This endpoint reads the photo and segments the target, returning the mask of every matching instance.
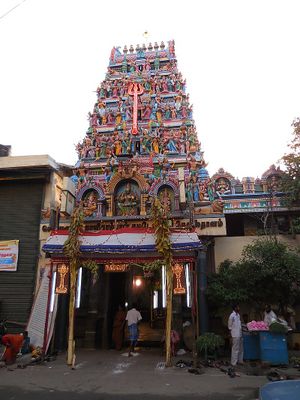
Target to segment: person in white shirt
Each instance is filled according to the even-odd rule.
[[[138,330],[138,324],[141,319],[142,321],[142,317],[139,311],[136,310],[136,306],[133,302],[131,309],[127,312],[126,319],[128,326],[129,333],[130,345],[128,356],[128,357],[132,356],[133,351],[134,353],[134,348],[137,342],[139,333]]]
[[[277,316],[273,310],[272,311],[271,305],[267,304],[265,308],[264,317],[264,321],[267,326],[270,326],[272,322],[274,322],[278,320]]]
[[[232,340],[231,357],[231,364],[232,366],[236,366],[238,364],[243,364],[243,346],[242,329],[239,311],[240,310],[238,305],[234,305],[233,310],[229,317],[228,322],[228,328],[230,331]]]

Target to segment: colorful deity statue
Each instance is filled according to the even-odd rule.
[[[94,191],[92,191],[86,198],[83,203],[83,212],[85,216],[92,216],[97,210],[97,197]]]
[[[119,91],[117,86],[115,86],[117,85],[113,86],[112,95],[112,97],[118,97]]]
[[[186,198],[189,205],[193,200],[193,183],[191,179],[192,178],[188,178],[188,179],[185,186],[186,188]]]
[[[205,182],[199,182],[199,197],[200,201],[207,200],[209,200],[207,194],[206,186]]]
[[[178,95],[176,98],[175,103],[175,107],[176,111],[179,111],[181,109],[182,103],[182,96]]]
[[[106,125],[107,121],[107,117],[105,113],[102,117],[102,123],[101,121],[102,125]]]
[[[158,108],[156,112],[156,118],[158,123],[161,124],[162,120],[162,109],[160,108]]]
[[[188,165],[191,177],[192,176],[197,175],[198,171],[198,169],[201,165],[201,163],[197,161],[195,157],[192,155],[191,155],[189,160]]]
[[[149,104],[148,103],[145,107],[143,114],[143,118],[147,120],[149,120],[151,115],[152,109],[151,105]]]
[[[207,193],[210,201],[213,202],[215,198],[214,193],[214,188],[213,183],[209,177],[207,180]]]
[[[192,186],[193,196],[193,200],[194,202],[198,202],[200,201],[200,197],[199,182],[198,184],[197,179],[194,175],[192,178]]]
[[[149,153],[151,150],[151,139],[148,134],[146,130],[144,130],[144,134],[141,141],[142,151],[144,153]]]
[[[111,109],[108,109],[107,112],[106,116],[107,118],[107,122],[108,124],[112,124],[113,122],[113,114]]]
[[[178,152],[178,149],[174,139],[173,138],[169,138],[171,139],[168,139],[166,146],[166,148],[169,152],[173,152],[174,153]]]
[[[118,112],[116,116],[116,118],[115,122],[117,126],[121,124],[122,122],[122,116],[120,112]]]
[[[114,153],[117,157],[118,156],[122,154],[122,143],[118,135],[114,143]]]
[[[183,119],[189,118],[188,117],[188,110],[186,105],[182,105],[181,110],[181,115]]]
[[[163,207],[167,213],[171,212],[172,204],[171,196],[169,190],[165,187],[159,194],[159,198]]]
[[[174,106],[172,106],[171,109],[171,119],[177,119],[177,114],[176,110]]]
[[[151,89],[151,84],[148,80],[146,81],[145,82],[144,87],[146,92],[149,92]]]
[[[218,196],[220,196],[228,194],[231,192],[230,189],[230,185],[229,181],[225,178],[219,178],[216,182],[215,184],[216,188],[216,192]]]
[[[168,104],[165,108],[165,118],[166,120],[170,119],[171,115],[170,105],[169,107]]]
[[[111,159],[108,159],[106,163],[106,165],[104,170],[105,180],[107,184],[110,180],[112,176],[113,170],[113,164]]]
[[[84,163],[81,163],[78,169],[78,173],[77,171],[78,177],[78,189],[85,185],[86,181],[86,170],[84,166]]]
[[[167,157],[165,155],[161,161],[159,161],[159,164],[161,168],[160,175],[163,181],[167,179],[168,178],[168,174],[170,170],[172,167]]]
[[[152,149],[155,154],[159,154],[160,150],[160,147],[159,138],[155,137],[152,140]]]
[[[163,93],[167,93],[168,91],[168,86],[165,76],[162,80],[162,84],[161,85],[162,91]]]
[[[98,113],[101,118],[103,117],[104,114],[105,116],[105,103],[101,101],[98,104]]]
[[[131,142],[130,135],[128,131],[125,131],[124,138],[123,136],[122,143],[122,154],[130,154],[131,152]]]
[[[125,187],[125,189],[121,191],[116,200],[117,202],[118,214],[124,216],[126,216],[137,215],[138,197],[137,195],[132,188],[131,183],[128,182]]]

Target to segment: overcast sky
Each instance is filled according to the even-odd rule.
[[[77,160],[74,145],[84,137],[88,125],[87,114],[91,111],[96,100],[96,88],[104,78],[112,46],[136,45],[144,43],[143,32],[147,30],[150,34],[149,41],[174,40],[179,69],[187,80],[187,90],[194,107],[194,119],[210,175],[222,167],[236,177],[250,176],[259,177],[285,153],[292,132],[291,121],[300,114],[300,53],[299,49],[300,31],[300,1],[284,0],[187,0],[115,1],[95,0],[0,0],[0,46],[1,52],[0,75],[0,143],[12,145],[12,155],[48,154],[59,162],[74,164]]]

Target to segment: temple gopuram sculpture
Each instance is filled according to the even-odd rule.
[[[105,79],[98,85],[96,101],[92,110],[88,114],[89,125],[84,138],[76,147],[79,159],[73,179],[77,181],[77,202],[83,201],[86,219],[99,221],[102,228],[110,227],[109,218],[126,218],[126,226],[132,226],[131,217],[135,219],[134,226],[139,226],[137,219],[149,215],[152,196],[159,196],[163,203],[174,216],[174,226],[181,225],[175,219],[190,218],[190,210],[196,206],[199,214],[207,214],[210,206],[218,196],[216,188],[209,177],[193,118],[193,111],[186,89],[186,82],[177,66],[174,41],[169,41],[166,47],[164,43],[145,46],[125,46],[122,54],[118,46],[112,49]],[[211,208],[213,214],[217,213],[222,214],[223,210],[219,202]]]

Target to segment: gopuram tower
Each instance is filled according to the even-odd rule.
[[[83,203],[87,229],[91,230],[147,227],[152,197],[157,196],[172,215],[173,227],[182,228],[194,226],[201,233],[209,228],[217,228],[223,224],[214,214],[222,214],[222,204],[216,200],[212,183],[208,175],[193,117],[193,111],[186,89],[186,82],[178,68],[175,54],[174,41],[169,41],[167,48],[163,42],[148,45],[124,47],[123,54],[116,46],[112,49],[105,78],[97,88],[97,100],[92,111],[88,114],[89,126],[83,141],[77,145],[79,160],[76,166],[77,186],[77,201]],[[204,216],[213,215],[210,221],[200,221]]]
[[[147,265],[160,257],[156,250],[150,218],[152,199],[157,196],[171,217],[172,227],[171,241],[173,254],[174,289],[174,308],[177,319],[172,321],[178,330],[182,329],[183,315],[191,317],[192,303],[198,311],[201,332],[207,329],[207,316],[204,293],[206,272],[214,262],[212,236],[226,234],[223,203],[219,200],[208,174],[193,118],[193,112],[186,89],[186,81],[178,70],[173,41],[169,41],[167,46],[160,44],[124,47],[123,52],[114,46],[111,52],[106,76],[97,89],[97,99],[92,110],[88,115],[89,127],[82,142],[76,146],[79,158],[73,178],[77,185],[76,200],[83,205],[86,229],[81,247],[85,254],[97,261],[101,276],[97,287],[92,285],[84,300],[88,311],[79,324],[86,329],[84,341],[88,343],[95,340],[105,346],[109,345],[112,322],[109,316],[114,315],[118,304],[126,304],[136,300],[143,316],[140,341],[160,341],[164,324],[166,291],[164,267],[155,273],[148,275],[137,264]],[[52,253],[53,263],[62,253],[62,245],[56,245],[66,239],[53,236],[53,251],[50,244],[43,249]],[[101,326],[99,335],[93,332],[95,326]]]

